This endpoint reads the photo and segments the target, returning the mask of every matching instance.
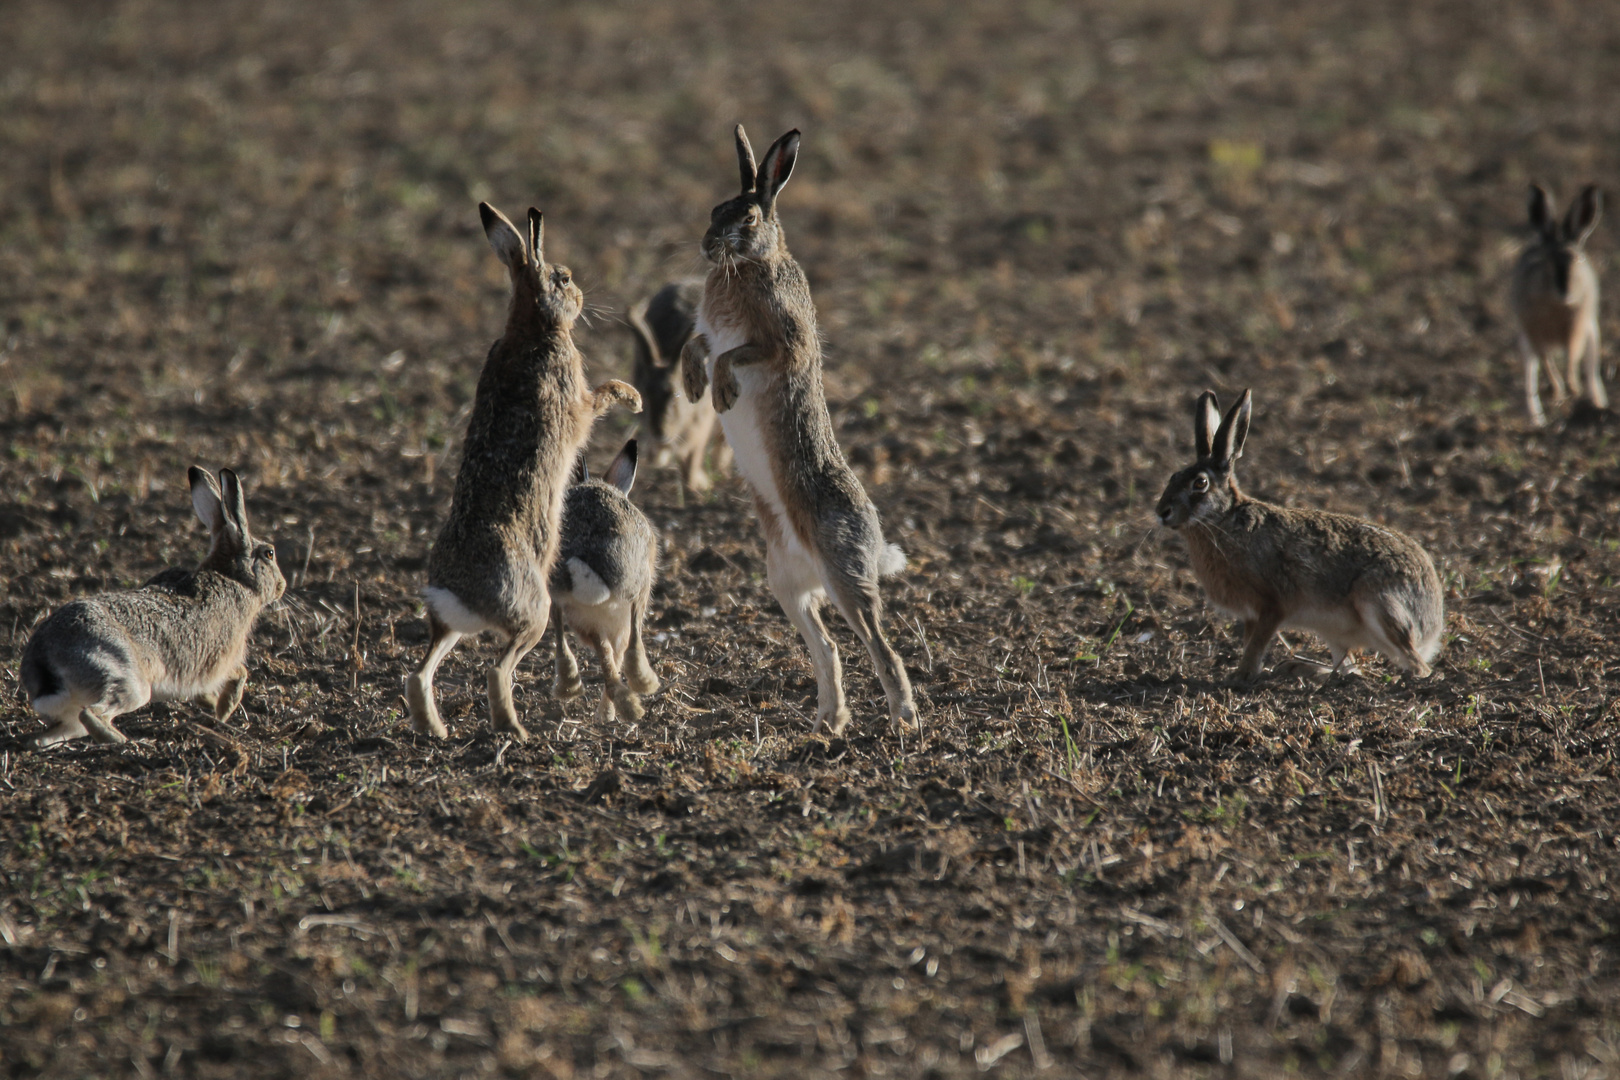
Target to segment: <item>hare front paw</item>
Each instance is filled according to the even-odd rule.
[[[735,403],[740,392],[740,387],[730,364],[722,360],[716,362],[712,392],[712,401],[717,412],[724,413],[730,410]]]
[[[600,415],[616,404],[621,404],[634,413],[640,413],[644,407],[639,391],[621,380],[613,379],[605,382],[596,388],[593,393],[595,411]]]
[[[700,334],[694,334],[687,342],[681,353],[681,359],[683,386],[688,400],[694,403],[698,402],[707,390],[708,380],[706,361],[709,349],[706,337]]]

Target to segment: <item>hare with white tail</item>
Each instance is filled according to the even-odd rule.
[[[840,734],[850,720],[837,648],[822,622],[820,609],[829,596],[870,653],[885,693],[891,725],[915,729],[918,714],[904,664],[883,635],[879,579],[904,569],[904,553],[884,540],[878,514],[839,450],[825,401],[816,315],[806,278],[788,250],[776,210],[776,198],[792,173],[800,140],[797,129],[776,140],[758,166],[741,124],[735,133],[742,192],[714,208],[702,249],[711,264],[697,318],[697,331],[681,355],[688,400],[697,401],[711,384],[714,404],[738,468],[751,485],[767,549],[767,576],[770,588],[810,649],[818,684],[817,728]]]
[[[282,595],[286,587],[271,544],[253,540],[240,484],[233,471],[221,470],[218,485],[210,474],[194,466],[188,471],[193,507],[210,532],[210,550],[195,571],[168,569],[139,589],[75,600],[57,610],[34,631],[22,655],[20,677],[32,707],[56,723],[32,741],[40,749],[89,735],[99,743],[123,743],[127,739],[113,724],[115,718],[154,701],[191,700],[213,711],[216,721],[227,719],[241,702],[248,675],[244,662],[248,640],[259,613]]]
[[[1275,506],[1243,495],[1233,473],[1250,425],[1252,398],[1248,390],[1222,420],[1214,393],[1205,390],[1194,407],[1197,461],[1172,476],[1156,508],[1160,522],[1184,535],[1195,574],[1214,608],[1243,621],[1244,651],[1236,676],[1241,683],[1255,680],[1278,629],[1296,627],[1312,631],[1328,643],[1334,664],[1329,674],[1337,673],[1353,649],[1377,650],[1409,674],[1426,677],[1440,648],[1444,621],[1442,588],[1432,561],[1416,541],[1402,534],[1347,515]]]
[[[702,279],[671,282],[629,310],[626,319],[637,337],[632,382],[642,396],[644,408],[638,439],[645,443],[651,464],[661,467],[673,462],[679,465],[684,486],[692,492],[703,492],[713,486],[704,467],[704,458],[718,419],[708,394],[695,402],[688,402],[681,392],[679,357],[694,332],[696,313],[704,288]],[[732,453],[723,438],[715,450],[714,464],[721,472],[729,471]]]
[[[555,696],[566,701],[583,693],[578,665],[567,643],[564,624],[595,650],[603,666],[604,689],[596,713],[597,722],[606,722],[614,711],[625,721],[637,721],[645,714],[639,695],[656,691],[660,684],[647,659],[641,630],[656,577],[658,537],[647,517],[628,499],[637,471],[637,441],[631,439],[612,462],[602,481],[589,478],[582,455],[563,508],[561,549],[551,575],[550,589],[560,611],[553,621],[557,635]]]
[[[1577,394],[1577,372],[1583,373],[1586,398],[1598,409],[1608,408],[1608,396],[1602,379],[1598,317],[1599,289],[1597,275],[1583,248],[1601,214],[1601,193],[1592,184],[1584,188],[1560,224],[1552,200],[1540,186],[1531,186],[1528,221],[1537,234],[1516,263],[1511,282],[1511,305],[1519,331],[1519,345],[1524,367],[1526,409],[1533,424],[1541,427],[1546,421],[1539,393],[1539,371],[1544,364],[1556,405],[1566,397],[1566,383],[1549,356],[1556,349],[1566,353],[1568,391]]]
[[[543,261],[543,219],[538,210],[529,210],[527,241],[497,209],[479,204],[487,239],[509,270],[513,296],[504,332],[491,348],[478,383],[449,517],[430,553],[425,597],[431,640],[422,666],[406,680],[407,701],[414,730],[441,738],[448,734],[433,699],[435,669],[463,635],[490,630],[505,638],[508,646],[486,675],[491,728],[523,742],[528,737],[512,701],[512,677],[518,662],[542,640],[552,608],[548,580],[558,547],[559,523],[568,477],[597,417],[619,402],[639,412],[640,396],[627,384],[613,379],[590,391],[570,332],[584,301],[567,268]]]

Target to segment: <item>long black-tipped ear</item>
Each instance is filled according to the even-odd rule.
[[[188,469],[188,481],[195,513],[210,532],[210,556],[217,549],[221,540],[225,535],[227,526],[218,486],[213,476],[203,469],[194,465]]]
[[[251,542],[251,533],[248,523],[244,494],[238,476],[231,469],[222,469],[219,474],[221,490],[221,502],[226,528],[226,535],[239,551],[243,549]]]
[[[1602,211],[1602,199],[1601,192],[1596,185],[1587,185],[1581,192],[1566,214],[1563,226],[1564,237],[1567,242],[1577,246],[1582,245],[1595,229]]]
[[[630,439],[609,466],[605,476],[606,482],[628,496],[636,477],[638,453],[636,439]]]
[[[637,340],[637,349],[636,366],[660,369],[668,365],[662,354],[655,335],[644,319],[647,303],[643,301],[630,308],[626,315],[626,320]]]
[[[486,236],[495,252],[510,269],[519,269],[527,263],[528,257],[523,238],[509,220],[498,210],[487,203],[479,203],[479,209]]]
[[[1195,436],[1195,450],[1199,459],[1207,458],[1211,455],[1212,435],[1220,421],[1217,397],[1213,391],[1206,390],[1199,397],[1194,408]]]
[[[1552,199],[1539,184],[1531,184],[1528,205],[1529,224],[1539,233],[1546,233],[1554,221],[1555,211]]]
[[[543,248],[544,235],[543,214],[532,206],[528,212],[529,242],[529,255],[533,265],[538,269],[544,265]]]
[[[757,173],[754,155],[742,124],[738,123],[734,130],[734,134],[741,178],[741,191],[745,194],[753,192],[756,188]]]
[[[755,190],[763,207],[768,210],[774,202],[778,193],[790,177],[795,164],[801,136],[798,129],[793,129],[779,138],[769,149],[759,167],[755,183]]]
[[[1248,433],[1252,411],[1252,391],[1246,389],[1240,399],[1225,416],[1212,441],[1210,457],[1220,466],[1228,466],[1240,457]]]

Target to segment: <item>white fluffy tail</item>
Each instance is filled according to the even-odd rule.
[[[905,570],[907,562],[906,553],[896,544],[886,542],[879,560],[878,571],[880,577],[887,577],[897,575]]]

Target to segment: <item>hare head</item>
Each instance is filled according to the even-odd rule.
[[[479,203],[481,219],[491,246],[507,267],[512,281],[513,297],[509,325],[537,321],[543,325],[564,329],[570,328],[583,310],[583,296],[567,267],[546,264],[543,251],[543,215],[532,207],[528,212],[528,233],[527,240],[501,212],[486,203]]]
[[[1157,506],[1158,519],[1165,526],[1178,529],[1188,524],[1215,521],[1241,499],[1233,465],[1241,455],[1250,424],[1253,395],[1246,389],[1239,401],[1222,419],[1219,414],[1216,396],[1212,391],[1204,391],[1195,406],[1195,440],[1197,461],[1172,476]]]
[[[278,599],[285,590],[285,580],[277,564],[274,545],[254,539],[249,528],[243,492],[236,474],[230,469],[220,470],[219,483],[205,470],[192,465],[188,475],[194,511],[210,531],[210,548],[199,569],[213,571],[250,589],[266,604]]]
[[[776,197],[791,175],[795,163],[801,134],[796,128],[775,140],[758,166],[742,125],[738,123],[735,134],[742,188],[738,195],[714,208],[702,248],[710,262],[763,261],[785,248],[775,208]]]
[[[1601,191],[1594,185],[1586,185],[1571,206],[1560,223],[1553,200],[1541,186],[1532,184],[1529,200],[1529,223],[1539,236],[1537,242],[1544,251],[1553,276],[1555,286],[1560,296],[1568,296],[1572,265],[1597,225],[1602,209]]]

